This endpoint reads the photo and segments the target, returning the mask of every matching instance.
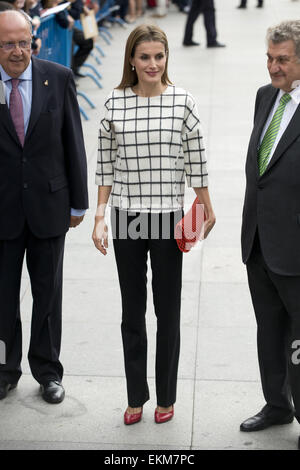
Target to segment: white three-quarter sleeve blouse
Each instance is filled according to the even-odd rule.
[[[182,209],[184,204],[185,177],[189,187],[203,187],[208,185],[207,176],[206,157],[201,126],[196,105],[192,96],[183,89],[169,85],[161,95],[152,97],[141,97],[135,94],[129,86],[123,90],[114,89],[105,101],[105,115],[100,124],[98,144],[98,153],[96,173],[96,184],[100,186],[112,186],[110,205],[125,210],[144,212],[168,212]]]

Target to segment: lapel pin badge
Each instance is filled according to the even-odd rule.
[[[48,86],[48,81],[47,79],[44,83],[45,86]]]

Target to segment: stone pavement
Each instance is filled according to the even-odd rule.
[[[181,44],[186,17],[171,6],[168,16],[160,20],[152,20],[148,12],[141,21],[156,22],[167,32],[170,46],[169,76],[176,84],[189,90],[196,98],[203,123],[209,162],[211,196],[217,218],[217,224],[207,240],[184,258],[181,354],[175,417],[170,423],[160,426],[154,424],[153,415],[156,404],[154,382],[155,318],[149,288],[149,306],[147,316],[149,343],[148,371],[151,399],[145,406],[142,422],[132,427],[124,427],[122,417],[127,404],[120,327],[121,307],[117,275],[111,242],[108,255],[104,257],[95,250],[91,238],[97,191],[94,181],[97,149],[97,132],[105,96],[120,82],[125,41],[133,26],[112,28],[113,42],[107,46],[100,37],[98,41],[106,54],[99,69],[103,74],[102,91],[88,78],[81,79],[79,89],[88,93],[98,107],[93,111],[79,98],[91,119],[83,122],[89,167],[90,208],[82,225],[67,234],[64,277],[64,313],[62,353],[61,358],[65,368],[64,384],[66,389],[66,400],[60,405],[48,405],[40,398],[38,385],[30,374],[26,356],[30,331],[31,295],[27,272],[24,267],[21,302],[24,336],[23,375],[16,390],[10,392],[9,397],[0,403],[0,449],[295,449],[300,428],[296,423],[250,434],[240,433],[239,423],[260,409],[263,404],[256,354],[256,327],[240,251],[240,232],[242,205],[245,184],[244,171],[245,157],[252,124],[255,95],[258,87],[268,82],[265,53],[265,33],[267,27],[282,20],[300,18],[300,3],[287,0],[266,0],[264,10],[255,9],[256,0],[249,1],[247,10],[236,10],[237,0],[216,0],[219,41],[227,43],[226,49],[206,49],[203,19],[199,18],[195,26],[194,40],[201,42],[201,47],[183,48]],[[186,199],[187,207],[193,199],[193,192],[189,188]]]

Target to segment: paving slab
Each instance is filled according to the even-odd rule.
[[[299,425],[294,422],[288,425],[273,427],[263,431],[247,433],[239,431],[239,426],[243,421],[257,412],[264,404],[261,398],[260,384],[256,382],[244,381],[226,381],[221,380],[203,381],[199,380],[196,384],[194,421],[192,449],[204,450],[296,450],[299,431]]]
[[[50,406],[40,398],[38,384],[29,376],[23,376],[19,383],[18,388],[11,392],[8,398],[0,404],[1,421],[0,434],[0,440],[3,449],[8,447],[4,444],[15,442],[15,447],[23,443],[23,448],[30,443],[41,443],[43,447],[49,443],[58,443],[73,444],[80,443],[82,448],[86,444],[103,448],[120,448],[126,446],[132,449],[136,446],[148,448],[170,446],[177,448],[189,446],[192,427],[192,416],[193,380],[179,380],[178,387],[178,392],[184,399],[184,404],[180,406],[173,421],[166,426],[159,426],[154,422],[155,396],[153,379],[149,381],[150,394],[154,397],[145,405],[142,421],[135,426],[124,426],[121,419],[126,405],[126,392],[123,378],[113,377],[97,377],[65,376],[64,382],[68,392],[64,402],[59,405]],[[182,431],[178,434],[178,423]],[[26,422],[26,432],[24,426]]]
[[[210,282],[202,282],[201,287],[201,301],[199,311],[199,329],[207,327],[213,328],[218,327],[228,328],[237,327],[241,327],[253,329],[257,327],[253,313],[251,298],[248,287],[246,283],[218,282],[220,283]],[[210,301],[214,298],[214,302]]]

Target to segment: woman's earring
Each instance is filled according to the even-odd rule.
[[[136,70],[135,69],[135,68],[132,64],[132,71]]]

